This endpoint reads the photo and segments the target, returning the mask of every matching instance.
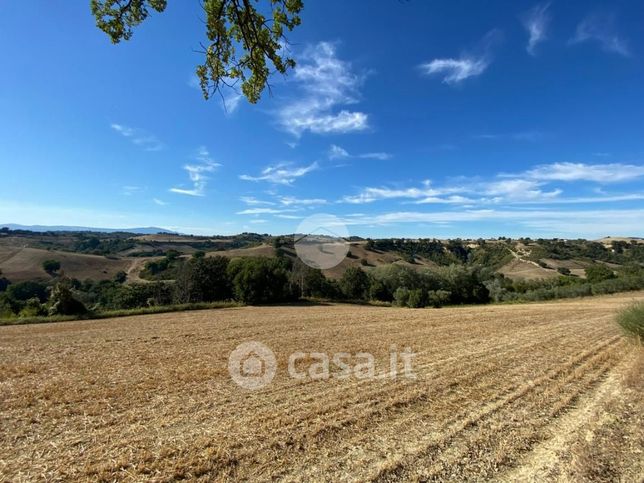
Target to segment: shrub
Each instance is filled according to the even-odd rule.
[[[407,306],[410,294],[410,290],[405,287],[400,287],[395,290],[393,297],[394,297],[394,303],[398,306],[403,307]]]
[[[644,302],[639,302],[621,311],[617,317],[617,322],[628,336],[633,337],[640,345],[644,340]]]
[[[409,295],[407,301],[407,306],[411,308],[424,308],[427,304],[427,292],[422,289],[414,289],[409,291]]]
[[[586,277],[587,281],[591,283],[595,283],[610,279],[615,278],[614,272],[608,267],[602,264],[597,264],[592,266],[585,269]]]
[[[427,296],[428,304],[436,308],[439,308],[446,304],[450,301],[451,295],[450,291],[440,290],[434,291],[428,291]]]
[[[571,271],[569,268],[565,267],[558,267],[557,270],[560,274],[567,276],[571,275]]]
[[[127,273],[124,271],[120,271],[115,274],[114,279],[115,282],[120,284],[124,283],[127,279]]]
[[[233,295],[236,300],[249,304],[275,303],[290,300],[294,298],[292,293],[288,270],[288,259],[276,259],[261,257],[236,258],[230,262],[227,272],[232,284]]]
[[[40,302],[38,298],[33,298],[28,300],[27,300],[23,307],[20,311],[19,315],[21,318],[26,317],[34,317],[47,315],[47,311],[43,305]]]
[[[340,286],[343,293],[348,299],[357,300],[362,300],[366,299],[369,292],[370,282],[368,275],[361,269],[357,267],[349,267],[345,272],[340,280]]]
[[[45,272],[51,275],[56,274],[54,273],[61,269],[61,265],[59,261],[51,259],[43,261],[42,266]]]
[[[69,282],[70,281],[64,280],[57,284],[52,291],[50,299],[48,315],[79,315],[88,312],[84,305],[73,296]]]
[[[227,271],[229,264],[229,259],[222,256],[209,257],[211,258],[199,257],[193,258],[182,265],[178,272],[175,285],[176,301],[181,303],[208,302],[229,299],[231,296],[231,289]]]
[[[9,298],[19,301],[26,301],[33,298],[37,298],[43,304],[47,299],[47,286],[37,282],[27,281],[9,285],[6,292]]]

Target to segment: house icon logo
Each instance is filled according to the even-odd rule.
[[[276,375],[277,365],[275,355],[271,349],[262,343],[254,341],[249,341],[238,345],[229,356],[228,367],[229,373],[232,379],[238,386],[251,390],[258,390],[270,383]]]
[[[340,264],[346,257],[349,251],[349,235],[347,227],[339,218],[329,214],[317,214],[303,220],[298,227],[294,244],[297,255],[304,264],[316,269],[330,269]]]

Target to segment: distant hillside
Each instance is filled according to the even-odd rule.
[[[149,235],[161,233],[166,234],[175,234],[177,233],[163,228],[155,227],[119,228],[81,227],[83,226],[68,226],[60,225],[56,226],[38,225],[24,225],[9,223],[4,224],[0,224],[0,228],[6,227],[12,230],[24,230],[36,232],[87,232],[110,233],[122,232],[145,235]]]
[[[207,256],[224,255],[228,257],[284,256],[292,260],[296,259],[293,235],[271,236],[266,234],[248,233],[226,236],[203,236],[181,235],[157,227],[121,229],[123,230],[64,226],[27,226],[8,224],[9,230],[0,230],[0,269],[5,277],[14,282],[33,279],[50,279],[42,268],[42,262],[47,259],[58,260],[66,274],[75,278],[100,280],[112,278],[119,271],[127,272],[129,282],[139,281],[142,270],[151,262],[156,262],[170,255],[174,261],[165,265],[171,266],[167,273],[162,270],[154,274],[154,279],[172,280],[178,265],[197,252],[203,252]],[[629,266],[644,267],[644,244],[640,238],[605,238],[599,241],[551,239],[462,239],[442,240],[430,238],[420,239],[401,238],[369,239],[350,238],[348,257],[339,265],[323,272],[328,278],[339,279],[349,267],[356,267],[371,272],[386,264],[404,266],[420,272],[453,265],[482,267],[509,279],[525,281],[556,280],[563,276],[585,279],[587,268],[601,264],[616,269]]]

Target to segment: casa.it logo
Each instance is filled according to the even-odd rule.
[[[229,356],[228,367],[231,378],[238,386],[250,390],[257,390],[262,388],[271,382],[275,376],[277,369],[277,364],[275,355],[271,349],[262,343],[254,341],[249,341],[238,345]]]

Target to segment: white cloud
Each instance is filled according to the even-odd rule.
[[[393,156],[391,154],[384,152],[372,152],[354,155],[350,154],[347,150],[339,146],[332,144],[329,149],[328,156],[330,160],[339,159],[354,158],[367,159],[386,160],[391,158]]]
[[[253,197],[248,196],[244,196],[239,199],[246,204],[251,206],[266,205],[275,205],[275,203],[268,201],[260,200]]]
[[[371,203],[375,201],[393,199],[412,199],[419,200],[440,199],[444,202],[450,202],[444,198],[439,198],[443,195],[463,191],[463,188],[448,188],[438,189],[432,188],[430,181],[425,181],[423,188],[403,188],[371,187],[364,188],[358,195],[346,196],[342,198],[342,202],[353,204],[360,204]]]
[[[122,186],[122,194],[126,196],[130,196],[140,192],[144,189],[138,186],[126,185],[127,186]]]
[[[328,204],[328,200],[318,198],[308,199],[301,199],[290,196],[283,196],[279,198],[280,203],[285,206],[306,206],[323,205]]]
[[[288,209],[262,208],[251,208],[249,209],[243,210],[236,213],[236,214],[241,215],[250,215],[271,214],[280,214],[288,212],[292,212],[294,210]]]
[[[134,144],[146,151],[158,151],[163,149],[164,145],[154,136],[141,129],[133,128],[117,123],[113,123],[109,126],[116,132],[127,138]]]
[[[157,198],[153,198],[153,202],[158,205],[161,206],[166,206],[170,203],[168,203]]]
[[[327,42],[321,42],[305,50],[294,71],[294,79],[301,87],[304,97],[285,104],[278,112],[278,122],[287,131],[297,136],[307,131],[318,134],[331,133],[344,133],[363,130],[368,127],[368,115],[362,112],[342,109],[338,112],[336,107],[357,103],[359,95],[358,90],[363,81],[363,77],[353,73],[350,64],[337,58],[335,45]]]
[[[192,196],[204,196],[209,177],[206,173],[212,173],[221,165],[213,161],[206,147],[199,147],[195,160],[199,162],[195,164],[188,164],[184,166],[184,170],[188,173],[190,180],[193,184],[193,188],[184,188],[174,187],[169,190],[174,193]]]
[[[589,164],[579,163],[564,162],[538,166],[518,176],[526,176],[533,179],[548,181],[591,181],[601,183],[623,182],[636,179],[640,177],[644,176],[644,165],[638,165],[617,163],[603,164]],[[502,175],[507,177],[513,175]]]
[[[298,178],[303,176],[319,168],[318,167],[317,161],[307,166],[299,167],[291,167],[287,164],[283,163],[274,166],[270,166],[264,169],[259,176],[253,176],[244,174],[240,175],[240,179],[248,181],[265,181],[277,184],[290,185]]]
[[[447,84],[456,84],[470,77],[480,75],[486,70],[489,65],[489,60],[484,58],[467,58],[453,59],[450,58],[446,59],[435,59],[427,63],[421,64],[421,69],[428,75],[445,73],[443,82]]]
[[[531,180],[519,179],[508,179],[506,180],[498,181],[487,184],[484,191],[485,195],[493,197],[491,201],[499,202],[504,201],[538,200],[547,199],[551,199],[560,195],[562,191],[558,189],[549,192],[545,192],[540,189],[543,183]]]
[[[627,57],[631,55],[627,40],[620,37],[615,28],[615,16],[612,14],[605,14],[595,13],[589,15],[580,22],[577,27],[575,36],[568,42],[571,44],[577,44],[591,41],[599,44],[603,51],[620,55]]]
[[[565,211],[557,210],[553,211],[535,210],[499,210],[483,209],[479,210],[445,211],[441,212],[393,212],[376,214],[360,217],[345,217],[342,221],[348,225],[383,225],[395,223],[424,223],[441,224],[446,223],[491,222],[504,223],[515,227],[520,226],[532,232],[536,229],[543,233],[552,236],[570,235],[575,238],[580,237],[595,238],[608,235],[617,235],[632,236],[641,232],[641,226],[644,226],[644,210],[640,209],[612,210],[585,210]]]
[[[524,15],[523,20],[523,24],[528,33],[529,37],[527,47],[527,52],[531,55],[535,56],[537,45],[547,39],[547,30],[550,20],[550,16],[548,13],[550,2],[537,5]]]
[[[330,147],[328,154],[329,159],[333,160],[335,159],[339,159],[346,158],[350,157],[349,153],[343,148],[339,146],[332,144]]]
[[[491,30],[481,41],[475,52],[467,53],[462,54],[459,58],[449,58],[435,59],[429,62],[424,63],[419,66],[422,72],[427,75],[442,74],[444,83],[452,85],[457,84],[468,78],[480,75],[487,69],[491,62],[491,49],[501,36],[500,32],[496,30]]]

